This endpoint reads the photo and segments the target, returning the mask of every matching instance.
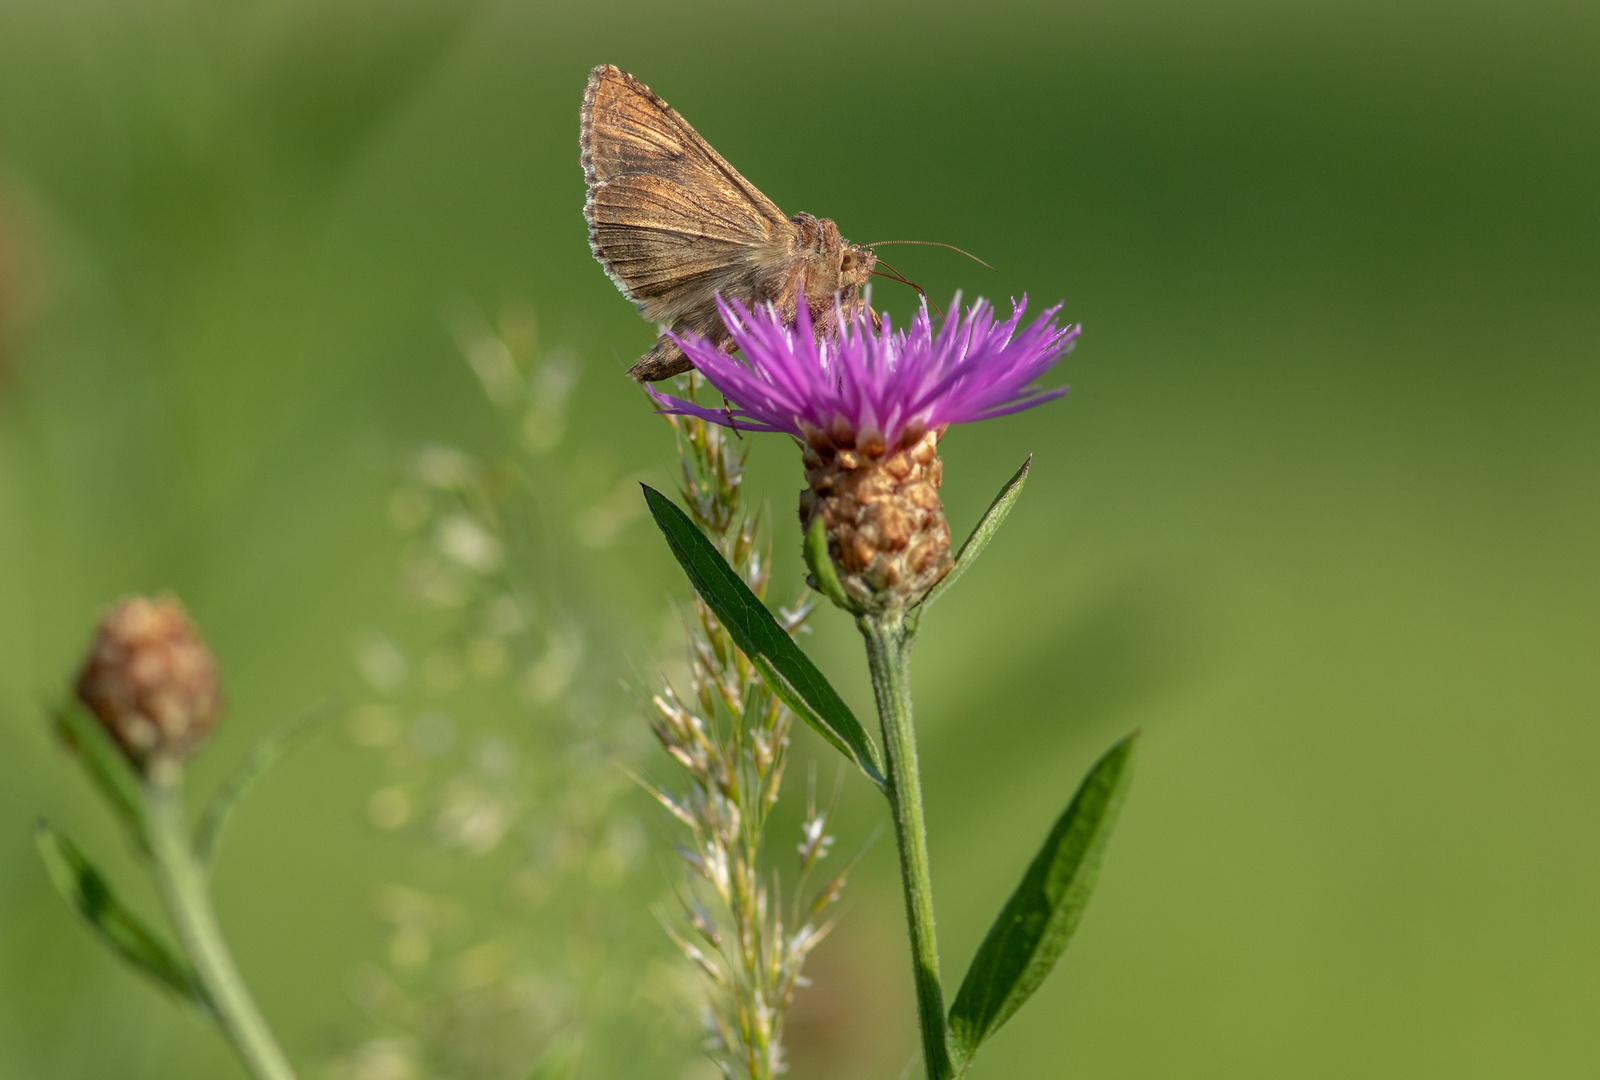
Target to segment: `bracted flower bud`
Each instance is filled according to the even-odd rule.
[[[891,447],[877,431],[851,432],[846,424],[834,423],[828,431],[806,426],[803,459],[809,487],[800,494],[801,529],[806,532],[820,515],[830,556],[847,596],[864,611],[904,609],[915,603],[944,576],[951,564],[949,531],[938,490],[942,480],[942,463],[936,450],[942,430],[907,429]]]
[[[182,762],[212,730],[225,709],[215,658],[177,599],[135,597],[118,602],[103,618],[76,684],[79,697],[140,771],[147,773],[156,760]]]
[[[719,301],[721,315],[740,356],[734,357],[702,338],[674,338],[708,381],[729,400],[729,408],[715,409],[650,390],[664,411],[694,416],[738,430],[788,433],[801,445],[809,488],[801,494],[800,515],[807,531],[820,516],[843,596],[829,595],[859,613],[883,614],[911,607],[951,568],[949,531],[938,492],[943,474],[937,445],[949,425],[995,418],[1058,398],[1067,388],[1040,389],[1030,385],[1073,347],[1079,327],[1057,325],[1055,307],[1026,327],[1021,322],[1025,301],[1004,321],[982,299],[965,313],[955,306],[937,327],[924,305],[905,330],[892,330],[888,320],[837,312],[836,331],[816,336],[803,303],[792,327],[773,309]]]

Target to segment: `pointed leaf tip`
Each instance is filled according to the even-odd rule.
[[[1070,941],[1097,881],[1101,861],[1130,783],[1138,736],[1137,731],[1120,740],[1092,767],[985,937],[960,987],[949,1014],[951,1050],[963,1070],[980,1045],[995,1033],[1041,985]]]
[[[642,485],[650,511],[696,591],[724,625],[776,695],[830,743],[851,758],[880,789],[885,783],[877,748],[842,698],[691,519],[669,498],[649,486]]]
[[[1024,462],[1001,489],[958,552],[948,572],[914,609],[914,618],[920,622],[921,615],[972,566],[1003,523],[1019,497],[1031,468],[1032,456],[1031,452]]]

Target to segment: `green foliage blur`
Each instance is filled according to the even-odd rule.
[[[0,3],[0,1077],[166,1079],[238,1075],[221,1040],[103,952],[53,894],[28,837],[36,813],[60,822],[153,914],[116,827],[45,729],[102,605],[130,591],[177,591],[220,653],[233,711],[192,772],[207,789],[272,726],[320,699],[361,700],[357,658],[369,634],[436,632],[396,591],[406,540],[390,521],[404,461],[421,445],[495,454],[505,428],[456,346],[453,311],[532,310],[541,348],[582,359],[561,451],[532,473],[543,543],[518,569],[583,625],[601,713],[620,723],[672,651],[671,609],[688,587],[630,491],[671,485],[671,433],[621,374],[652,336],[591,260],[579,211],[578,103],[589,66],[614,61],[651,84],[782,208],[834,217],[851,240],[934,239],[974,250],[998,275],[932,247],[882,252],[934,297],[1026,294],[1085,323],[1064,402],[947,436],[945,497],[961,535],[1028,452],[1037,455],[1026,493],[988,553],[927,619],[917,653],[917,704],[947,986],[951,987],[1087,765],[1121,733],[1145,731],[1139,774],[1084,924],[1050,982],[978,1058],[972,1077],[1590,1077],[1600,1056],[1600,614],[1600,335],[1600,15],[1579,3],[1067,4],[558,4],[489,0]],[[218,866],[217,903],[243,969],[305,1078],[320,1077],[375,1030],[358,984],[396,945],[373,900],[398,886],[451,893],[473,934],[504,927],[551,965],[638,972],[574,1006],[598,1017],[580,1076],[704,1076],[651,905],[670,895],[669,829],[644,798],[619,797],[646,840],[627,873],[589,875],[521,922],[494,861],[438,853],[372,823],[384,767],[336,722],[279,766],[240,809]],[[900,1076],[915,1038],[892,843],[871,847],[791,1021],[794,1077]],[[793,449],[759,438],[749,485],[773,505],[780,597],[800,581]],[[807,647],[864,716],[871,705],[854,631],[829,609]],[[867,783],[846,780],[840,843],[859,847],[885,817]],[[641,720],[606,752],[655,768]],[[913,295],[884,281],[877,300],[904,314]],[[798,730],[801,754],[835,767],[812,733]],[[528,724],[527,714],[496,705],[483,724]]]

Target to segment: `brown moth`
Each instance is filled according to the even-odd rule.
[[[789,217],[730,165],[673,109],[633,76],[610,64],[592,69],[582,103],[580,147],[587,192],[584,208],[592,251],[608,275],[645,318],[680,333],[692,333],[733,349],[714,302],[717,294],[749,304],[773,303],[788,322],[795,318],[802,293],[819,334],[834,324],[836,295],[847,314],[860,310],[862,288],[877,263],[872,249],[844,241],[834,221],[803,213]],[[692,364],[664,334],[627,372],[638,381],[656,381],[691,369]]]

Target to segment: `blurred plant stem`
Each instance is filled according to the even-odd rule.
[[[210,1009],[247,1068],[257,1080],[295,1080],[295,1075],[249,992],[228,949],[210,899],[206,873],[193,851],[185,825],[180,782],[154,782],[146,784],[147,806],[145,837],[163,903],[209,1000]]]
[[[948,1080],[954,1073],[947,1046],[945,1011],[940,979],[931,878],[910,691],[910,657],[914,636],[899,613],[880,616],[862,615],[857,622],[865,642],[872,684],[882,729],[889,782],[885,790],[894,820],[911,948],[925,1072],[928,1080]]]

